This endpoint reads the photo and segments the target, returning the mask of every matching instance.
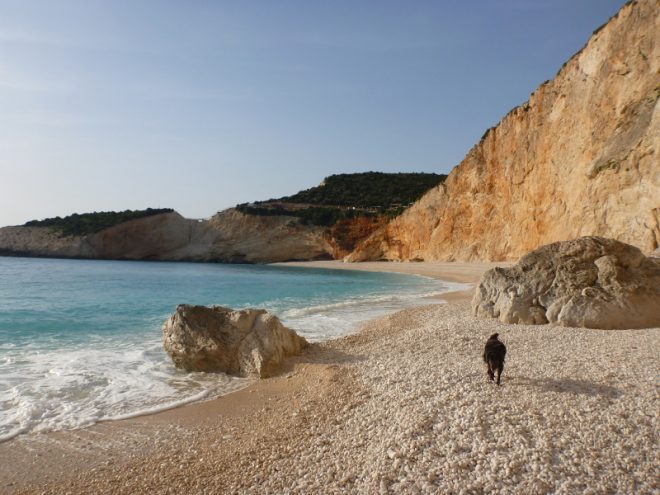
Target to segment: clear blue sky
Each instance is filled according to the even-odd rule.
[[[328,174],[364,171],[422,171],[446,173],[459,162],[487,128],[497,123],[511,108],[524,102],[542,81],[553,78],[560,66],[586,43],[593,30],[618,11],[625,0],[546,0],[396,1],[380,0],[296,1],[0,0],[0,225],[19,224],[31,219],[89,211],[171,207],[190,217],[205,217],[237,203],[282,196],[316,185]]]

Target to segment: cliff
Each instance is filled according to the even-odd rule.
[[[295,260],[330,259],[332,249],[325,237],[325,229],[304,225],[295,218],[286,216],[264,217],[246,215],[230,208],[217,214],[209,220],[194,220],[186,219],[176,212],[155,215],[122,223],[93,234],[78,236],[66,236],[49,227],[6,227],[0,229],[0,255],[14,255],[71,258],[142,260],[173,260],[239,262],[269,262]]]
[[[289,197],[241,204],[218,213],[209,220],[190,220],[167,208],[84,213],[29,221],[24,226],[0,228],[0,255],[103,259],[211,261],[257,263],[296,260],[314,260],[345,256],[391,217],[423,195],[425,191],[441,182],[447,176],[425,173],[392,173],[367,172],[363,173],[330,175],[319,186],[308,189]]]
[[[205,259],[222,261],[254,263],[299,260],[331,259],[331,248],[325,237],[326,229],[318,226],[309,226],[301,223],[297,217],[283,216],[256,216],[244,214],[234,209],[229,209],[215,215],[209,222],[209,227],[213,233],[213,242],[210,250]]]
[[[485,261],[512,260],[544,244],[590,235],[613,238],[651,252],[660,245],[660,120],[657,102],[660,92],[660,3],[656,0],[640,0],[626,4],[605,26],[595,32],[585,47],[563,66],[553,81],[542,84],[525,104],[513,110],[474,147],[443,183],[430,191],[400,216],[368,238],[347,258],[352,261],[383,259],[400,260]]]

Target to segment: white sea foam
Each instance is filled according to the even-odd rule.
[[[355,331],[366,322],[404,308],[429,303],[431,299],[449,291],[464,290],[469,286],[464,284],[442,282],[442,289],[428,292],[412,292],[396,294],[372,295],[361,296],[348,300],[288,309],[279,314],[284,323],[311,341],[322,341],[340,337]]]
[[[139,348],[136,342],[119,343],[110,341],[105,347],[65,351],[61,349],[41,350],[24,355],[17,366],[17,359],[10,357],[11,371],[6,364],[0,366],[0,442],[28,431],[37,432],[68,429],[89,425],[98,421],[131,417],[147,414],[224,394],[246,385],[250,380],[230,377],[224,374],[184,373],[176,370],[165,354],[159,341],[151,341]]]

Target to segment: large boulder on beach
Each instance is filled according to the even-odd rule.
[[[636,247],[611,239],[600,237],[583,237],[578,239],[546,245],[523,256],[516,265],[506,268],[493,268],[482,276],[472,301],[474,316],[493,317],[507,323],[534,324],[554,323],[565,326],[610,329],[643,328],[660,326],[660,259],[646,256]]]
[[[252,309],[236,310],[219,306],[178,305],[174,314],[163,325],[163,345],[176,367],[189,371],[220,372],[241,376],[256,375],[263,377],[270,375],[280,364],[285,357],[299,353],[307,344],[306,340],[284,326],[276,316],[262,309]]]

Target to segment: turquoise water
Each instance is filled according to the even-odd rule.
[[[334,338],[353,331],[364,321],[420,302],[421,298],[451,289],[451,284],[427,278],[395,274],[254,265],[239,265],[6,258],[0,257],[0,441],[24,432],[74,428],[101,420],[128,417],[222,394],[245,385],[246,381],[221,374],[187,373],[176,370],[161,347],[161,325],[180,303],[209,305],[218,304],[235,308],[258,307],[274,312],[289,326],[312,341]]]

